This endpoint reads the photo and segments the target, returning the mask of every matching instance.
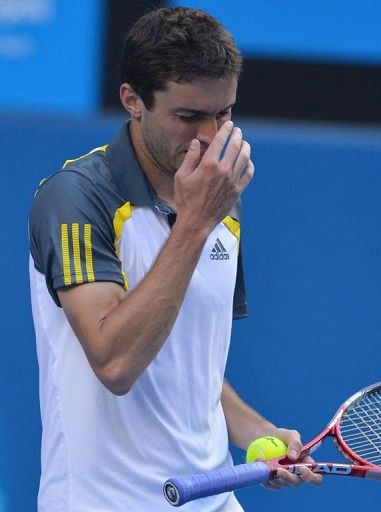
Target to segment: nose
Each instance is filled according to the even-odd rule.
[[[201,121],[198,125],[197,130],[197,134],[196,136],[199,141],[209,146],[216,134],[219,128],[217,119],[215,117],[211,117]]]

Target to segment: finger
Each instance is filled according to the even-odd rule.
[[[303,483],[307,483],[313,485],[318,486],[322,483],[323,479],[322,475],[312,472],[309,468],[305,467],[300,467],[300,474],[296,475],[291,473],[285,469],[278,469],[277,474],[277,478],[273,480],[274,484],[279,487],[297,487]]]
[[[263,484],[261,484],[262,487],[273,491],[279,491],[281,488],[277,486],[273,483],[275,481],[273,481]]]
[[[302,443],[299,441],[294,441],[288,445],[288,450],[287,454],[288,458],[292,461],[296,461],[300,456],[302,448]]]
[[[246,167],[241,173],[238,183],[241,189],[241,193],[242,193],[252,179],[254,175],[255,168],[253,163],[250,159]]]
[[[234,127],[230,138],[226,145],[226,147],[223,158],[222,157],[221,163],[229,169],[233,169],[237,159],[240,154],[242,147],[242,132],[240,128]]]
[[[300,477],[303,481],[312,485],[318,486],[322,484],[323,479],[322,475],[317,473],[312,472],[309,468],[303,466],[300,470]]]
[[[287,456],[290,460],[295,461],[299,458],[302,448],[301,437],[299,432],[295,430],[285,430],[283,438],[288,447]]]
[[[178,170],[178,173],[190,175],[194,171],[198,164],[200,159],[200,143],[197,139],[193,139],[190,145],[182,163]]]
[[[289,489],[294,487],[296,486],[292,486],[281,481],[276,479],[275,479],[264,486],[270,490],[281,491],[279,490],[285,489]]]
[[[246,168],[250,160],[251,150],[251,148],[247,141],[242,141],[240,150],[238,155],[233,166],[233,176],[239,179],[242,173]]]
[[[204,157],[211,157],[215,158],[220,159],[221,153],[229,137],[232,132],[234,126],[232,121],[229,120],[224,123],[215,136],[213,140],[206,151]]]
[[[263,485],[263,487],[268,488],[266,489],[278,491],[282,489],[287,489],[297,487],[297,485],[291,484],[290,483],[277,478],[276,478]],[[303,482],[300,478],[300,484]]]
[[[274,484],[276,484],[281,487],[297,487],[303,483],[303,479],[298,475],[290,473],[290,472],[285,469],[278,469],[277,472],[277,477],[274,481]]]
[[[274,490],[278,490],[286,488],[294,488],[306,483],[316,486],[318,486],[322,483],[323,479],[322,475],[314,473],[307,467],[301,467],[299,475],[293,474],[284,469],[281,468],[277,470],[277,477],[262,486]]]

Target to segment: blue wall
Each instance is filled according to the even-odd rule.
[[[83,0],[79,2],[72,0],[0,0],[0,107],[4,109],[26,109],[36,112],[89,112],[99,107],[102,81],[103,18],[104,0]]]
[[[241,123],[252,145],[257,170],[255,180],[245,194],[244,251],[251,316],[235,323],[228,372],[229,379],[246,400],[279,425],[299,428],[306,440],[322,428],[344,398],[361,387],[380,379],[381,295],[381,131],[322,126],[261,123]],[[34,512],[39,473],[39,439],[38,378],[28,288],[27,263],[27,216],[34,190],[40,179],[58,168],[66,158],[81,155],[90,148],[106,143],[120,124],[122,118],[33,117],[1,116],[0,121],[0,159],[3,182],[0,201],[3,241],[0,254],[3,273],[1,296],[3,318],[0,329],[2,348],[0,367],[0,512]],[[346,512],[361,510],[379,512],[380,484],[373,482],[327,479],[320,490],[307,488],[278,493],[252,488],[239,493],[246,510],[259,512],[278,509],[315,512],[345,503]],[[242,452],[233,451],[237,462],[242,461]]]

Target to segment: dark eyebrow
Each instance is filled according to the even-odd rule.
[[[179,112],[188,114],[197,115],[213,115],[213,113],[196,109],[181,108],[175,109],[174,108],[174,112],[180,113]],[[232,103],[232,104],[228,106],[224,109],[217,113],[218,114],[222,113],[227,111],[233,107],[235,103]]]

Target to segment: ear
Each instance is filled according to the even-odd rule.
[[[126,111],[130,114],[131,118],[140,119],[143,105],[143,103],[140,97],[131,86],[127,83],[123,83],[120,88],[120,99],[122,104]]]

